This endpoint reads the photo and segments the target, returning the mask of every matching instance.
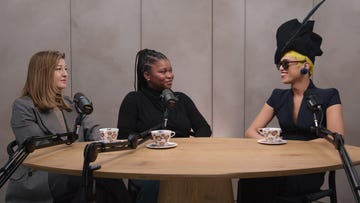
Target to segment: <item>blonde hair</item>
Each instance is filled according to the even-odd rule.
[[[72,110],[70,106],[64,101],[63,92],[55,86],[54,81],[54,73],[58,64],[60,59],[65,59],[65,54],[58,51],[42,51],[33,55],[29,61],[27,77],[25,84],[22,91],[22,96],[30,96],[33,101],[35,106],[42,112],[47,111],[56,107],[70,111]]]
[[[306,62],[310,64],[309,73],[310,76],[312,76],[313,72],[314,66],[313,62],[306,56],[299,53],[295,51],[290,51],[283,55],[289,57],[294,57],[296,60],[301,61],[305,60]]]

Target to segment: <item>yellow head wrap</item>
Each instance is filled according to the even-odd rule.
[[[283,55],[289,57],[294,57],[296,60],[301,61],[306,60],[306,62],[310,64],[309,73],[310,76],[312,76],[313,72],[314,65],[313,63],[308,57],[301,54],[295,51],[290,51]]]

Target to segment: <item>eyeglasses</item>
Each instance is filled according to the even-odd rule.
[[[306,60],[298,61],[290,61],[284,60],[282,61],[281,61],[277,64],[276,65],[277,69],[279,70],[281,66],[282,66],[284,70],[288,70],[290,62],[291,63],[297,63],[301,62],[302,63],[306,62]]]

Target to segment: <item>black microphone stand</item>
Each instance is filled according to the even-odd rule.
[[[339,133],[333,132],[323,127],[319,124],[317,122],[317,111],[313,111],[314,115],[314,117],[315,127],[311,127],[311,131],[316,132],[316,133],[319,137],[323,138],[334,145],[334,147],[338,150],[346,175],[351,187],[353,195],[355,199],[358,203],[360,202],[360,195],[359,191],[360,187],[360,183],[358,175],[356,170],[353,165],[351,160],[345,148],[343,136]],[[321,113],[321,108],[319,110]]]
[[[145,131],[138,134],[129,134],[127,141],[120,141],[109,143],[105,143],[100,141],[87,144],[84,150],[84,160],[82,178],[82,188],[85,198],[83,201],[90,202],[94,202],[96,193],[94,188],[94,184],[93,172],[101,168],[101,165],[97,164],[91,165],[91,162],[95,161],[99,153],[115,151],[127,150],[136,149],[138,145],[142,144],[151,138],[151,131],[157,129],[161,128],[164,124],[159,124]]]
[[[84,159],[82,177],[82,181],[83,199],[85,196],[84,202],[94,202],[96,193],[94,185],[94,181],[93,172],[101,168],[101,165],[97,164],[91,165],[91,162],[95,161],[99,153],[135,149],[137,148],[137,146],[145,142],[151,138],[151,131],[165,127],[167,123],[167,109],[164,113],[164,122],[153,127],[138,134],[129,134],[127,141],[119,141],[110,143],[98,142],[94,142],[87,144],[84,150]]]
[[[78,134],[81,122],[86,117],[80,113],[76,120],[76,124],[74,132],[70,132],[61,134],[50,135],[44,136],[33,136],[28,138],[19,146],[16,140],[15,140],[8,144],[7,150],[9,155],[9,159],[5,165],[0,170],[0,189],[4,184],[11,176],[22,163],[28,155],[37,149],[63,144],[70,145],[78,139]],[[15,152],[14,147],[18,146]],[[44,141],[49,141],[46,143],[41,143]]]
[[[30,153],[37,149],[63,144],[69,145],[77,140],[81,124],[84,119],[87,115],[92,113],[93,109],[91,101],[86,98],[82,93],[77,93],[74,97],[75,108],[78,114],[75,123],[74,131],[61,134],[50,135],[42,136],[33,136],[25,139],[25,140],[21,145],[15,140],[10,143],[7,148],[7,151],[9,155],[9,159],[5,166],[0,169],[0,189],[4,184],[11,176],[22,163]],[[17,146],[16,152],[13,150]]]
[[[102,153],[106,152],[126,150],[132,149],[136,149],[138,145],[142,144],[151,138],[151,131],[158,129],[166,129],[168,120],[169,109],[174,108],[177,100],[178,99],[174,96],[170,98],[174,101],[170,102],[163,99],[166,106],[163,115],[163,122],[153,127],[138,134],[129,134],[127,141],[119,141],[110,143],[98,142],[94,142],[87,144],[84,150],[84,159],[82,177],[82,187],[83,193],[82,200],[85,202],[94,202],[96,194],[96,189],[95,191],[93,172],[101,168],[100,164],[89,165],[96,160],[98,153]]]
[[[81,93],[74,97],[75,108],[78,113],[75,123],[74,131],[61,134],[50,135],[44,136],[33,136],[25,139],[25,140],[20,146],[16,140],[15,140],[8,144],[7,151],[9,155],[9,159],[5,165],[0,170],[0,189],[16,170],[23,162],[29,154],[38,149],[56,145],[65,144],[69,145],[77,140],[82,121],[84,120],[87,115],[92,113],[93,110],[92,103]],[[81,100],[80,102],[78,96],[82,96]],[[13,150],[17,146],[16,152]],[[44,144],[43,141],[48,141]]]
[[[124,150],[133,149],[137,148],[137,136],[130,135],[128,141],[123,141],[108,143],[98,142],[94,142],[87,144],[84,150],[84,158],[82,176],[82,183],[83,197],[83,201],[93,202],[95,198],[95,194],[93,181],[93,171],[100,169],[102,165],[96,164],[91,166],[90,163],[95,161],[97,157],[98,153],[99,153]]]
[[[320,137],[324,138],[329,142],[333,144],[334,146],[338,151],[342,161],[343,167],[345,171],[346,175],[351,187],[356,202],[360,202],[360,195],[359,191],[360,187],[360,183],[358,175],[356,170],[353,165],[351,160],[344,146],[344,140],[342,135],[338,133],[329,131],[328,129],[321,127],[317,127],[319,128],[314,128],[314,129]],[[331,138],[328,136],[330,134]]]

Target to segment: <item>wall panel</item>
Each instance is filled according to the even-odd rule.
[[[214,1],[213,10],[213,115],[213,130],[214,136],[221,137],[243,137],[244,127],[244,102],[245,96],[244,92],[245,86],[244,80],[245,64],[245,60],[244,55],[245,51],[244,46],[245,42],[245,5],[244,1],[235,1],[225,0],[223,1]]]
[[[78,0],[72,1],[71,8],[72,16],[71,27],[71,44],[73,59],[72,63],[73,87],[73,93],[82,92],[91,99],[94,105],[94,112],[91,116],[99,120],[106,127],[117,127],[117,116],[121,101],[126,94],[133,89],[135,55],[140,46],[140,1],[129,0],[123,1],[112,0],[102,1],[91,0],[93,1]]]

